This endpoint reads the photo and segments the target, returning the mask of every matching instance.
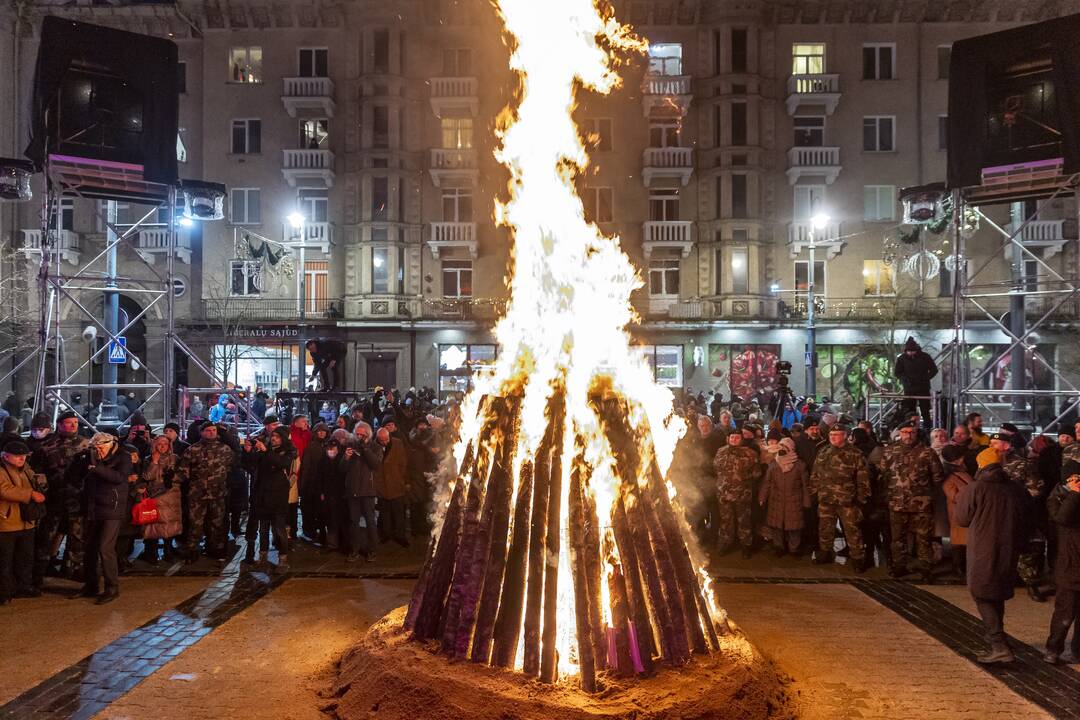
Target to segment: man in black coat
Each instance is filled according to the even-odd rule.
[[[1021,548],[1025,545],[1028,535],[1029,498],[1023,487],[1013,482],[992,453],[980,455],[980,469],[974,482],[964,488],[956,499],[956,519],[959,525],[967,528],[967,584],[985,627],[990,651],[976,658],[979,663],[988,664],[1014,661],[1014,657],[1006,642],[1003,624],[1005,601],[1014,596],[1014,579]]]
[[[929,398],[931,391],[931,380],[938,374],[938,369],[934,361],[910,335],[904,346],[904,352],[897,357],[894,369],[894,375],[901,382],[904,396],[924,396],[917,403],[926,427],[931,427],[931,404]],[[900,405],[903,412],[914,412],[916,405],[916,400],[912,398],[905,398]]]
[[[1051,619],[1044,660],[1052,664],[1059,663],[1069,629],[1073,627],[1071,646],[1072,662],[1080,662],[1080,475],[1072,475],[1063,483],[1055,487],[1048,498],[1047,505],[1050,519],[1057,528],[1058,550],[1054,571],[1056,588],[1054,612]]]
[[[89,597],[97,596],[96,604],[110,603],[119,596],[119,575],[117,551],[117,539],[128,512],[128,480],[132,472],[131,455],[121,446],[116,437],[107,433],[96,433],[84,461],[85,479],[84,491],[88,522],[85,563],[85,583],[80,595]],[[104,578],[104,593],[98,594],[98,567]]]
[[[344,362],[347,352],[345,343],[335,340],[321,338],[308,340],[305,345],[307,351],[311,354],[314,368],[309,380],[313,380],[317,375],[320,379],[320,390],[325,391],[344,388]]]

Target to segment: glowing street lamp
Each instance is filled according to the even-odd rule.
[[[816,367],[817,363],[816,348],[815,303],[814,291],[815,287],[815,267],[816,233],[825,230],[831,220],[829,215],[820,211],[811,217],[808,238],[808,244],[809,258],[807,280],[807,328],[806,387],[807,395],[816,399]]]

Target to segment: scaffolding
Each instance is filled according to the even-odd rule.
[[[1036,350],[1031,338],[1049,326],[1060,313],[1075,320],[1075,306],[1068,307],[1080,292],[1080,236],[1068,240],[1062,233],[1063,272],[1059,272],[1024,243],[1024,231],[1040,218],[1053,201],[1071,196],[1080,221],[1080,174],[1063,175],[1058,164],[1038,163],[1038,168],[1019,166],[1001,169],[1007,171],[993,178],[984,172],[984,184],[952,190],[953,261],[956,275],[953,285],[953,338],[943,393],[953,401],[956,419],[972,411],[982,413],[989,426],[1009,422],[1035,429],[1039,421],[1032,413],[1031,400],[1038,397],[1055,399],[1054,420],[1042,424],[1042,429],[1050,429],[1080,406],[1080,390],[1062,374],[1057,362],[1049,362]],[[989,326],[1005,334],[1009,345],[995,353],[982,369],[972,370],[970,337],[972,322],[989,320]],[[970,272],[964,223],[970,212],[1000,235],[1001,243]],[[990,207],[1024,202],[1036,201],[1035,211],[1026,217],[1013,215],[1012,223],[1003,228],[984,211]],[[1006,388],[983,388],[984,380],[1008,355],[1010,359],[1011,381]],[[1054,389],[1040,391],[1027,386],[1028,357],[1033,367],[1038,363],[1054,381]],[[1008,277],[998,280],[987,278],[987,270],[999,258],[1013,268]],[[1024,269],[1025,262],[1034,262],[1039,272],[1036,286]],[[1008,399],[1008,408],[995,407],[992,398]],[[993,303],[1008,300],[1007,314]],[[1034,320],[1028,322],[1028,311],[1035,306]],[[1072,244],[1073,258],[1064,251]]]

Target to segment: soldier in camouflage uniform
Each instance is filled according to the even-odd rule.
[[[918,427],[913,423],[907,423],[899,427],[899,441],[887,447],[880,461],[879,468],[888,487],[893,564],[889,571],[892,577],[901,577],[911,570],[919,571],[924,582],[930,582],[933,563],[933,554],[931,543],[934,528],[932,491],[934,486],[943,483],[943,470],[936,452],[917,442]],[[908,549],[908,534],[914,534],[917,552],[917,563],[912,563]]]
[[[89,440],[78,433],[79,423],[77,415],[69,411],[58,416],[56,432],[45,436],[35,447],[31,460],[32,468],[46,476],[50,490],[46,497],[47,514],[36,526],[33,576],[35,587],[41,588],[55,546],[62,535],[67,534],[64,565],[65,574],[72,579],[82,581],[86,519],[81,496],[81,477],[74,480],[78,487],[67,488],[66,476],[75,457],[89,449]]]
[[[997,451],[1003,469],[1012,481],[1025,489],[1034,506],[1043,501],[1045,484],[1038,470],[1037,463],[1028,458],[1026,448],[1018,441],[1023,439],[1018,433],[1008,432],[1003,428],[1001,432],[990,435],[990,448]],[[1018,559],[1017,572],[1027,590],[1029,597],[1038,602],[1046,602],[1039,586],[1042,580],[1046,546],[1045,537],[1038,537],[1042,532],[1043,528],[1033,528],[1034,535],[1028,538]],[[1066,461],[1064,455],[1070,451],[1067,446],[1063,452],[1063,465]]]
[[[219,559],[224,559],[226,536],[226,509],[228,494],[228,475],[236,460],[236,455],[230,447],[219,440],[217,426],[208,422],[202,426],[201,440],[190,447],[181,458],[177,468],[189,478],[189,489],[187,498],[189,521],[186,549],[189,563],[196,561],[199,556],[198,546],[205,530],[207,555]]]
[[[853,569],[860,573],[867,569],[865,548],[861,532],[863,519],[862,506],[869,500],[871,491],[868,465],[861,451],[847,442],[848,429],[835,425],[829,432],[829,444],[820,450],[816,458],[810,481],[811,492],[816,495],[818,503],[818,552],[814,559],[815,564],[831,563],[835,559],[834,546],[837,519],[842,520]]]
[[[745,558],[752,555],[753,533],[751,522],[754,485],[761,472],[758,451],[744,445],[741,432],[731,432],[727,438],[727,445],[717,451],[713,463],[716,474],[719,510],[717,524],[721,553],[729,551],[737,534]]]

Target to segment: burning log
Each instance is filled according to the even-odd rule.
[[[516,656],[522,619],[523,603],[526,586],[525,567],[530,535],[530,510],[534,475],[532,462],[525,461],[520,472],[518,490],[514,505],[515,510],[510,545],[508,550],[502,596],[496,621],[492,665],[510,668]]]
[[[602,669],[607,663],[607,640],[603,624],[603,617],[601,609],[601,587],[600,523],[597,514],[596,500],[590,482],[582,489],[582,498],[584,522],[583,533],[583,549],[586,571],[586,585],[593,653],[598,668]]]
[[[561,532],[562,457],[564,437],[564,413],[560,411],[558,417],[559,422],[554,422],[549,480],[548,513],[546,524],[544,595],[540,679],[551,684],[556,679],[557,661],[558,576]],[[560,401],[560,410],[564,407]]]
[[[639,658],[642,668],[639,672],[650,675],[654,670],[653,655],[657,645],[650,620],[640,569],[627,518],[624,505],[621,499],[616,502],[613,514],[612,529],[626,581],[624,588],[626,594],[628,609],[626,615],[628,635],[630,631],[630,622],[635,626],[635,643],[639,651]],[[612,598],[619,597],[617,592]]]
[[[607,579],[611,604],[611,626],[607,628],[607,664],[611,672],[620,677],[627,677],[635,672],[630,653],[628,637],[629,609],[626,587],[626,582],[620,563],[614,560],[614,547],[607,547],[604,552],[612,569]],[[609,538],[606,544],[611,545],[614,541]]]
[[[589,693],[596,692],[595,658],[592,637],[592,628],[585,553],[584,527],[585,523],[582,490],[583,481],[582,476],[589,473],[590,469],[583,459],[582,440],[576,442],[579,449],[571,470],[568,513],[570,545],[570,563],[572,574],[574,591],[578,657],[582,689]]]

